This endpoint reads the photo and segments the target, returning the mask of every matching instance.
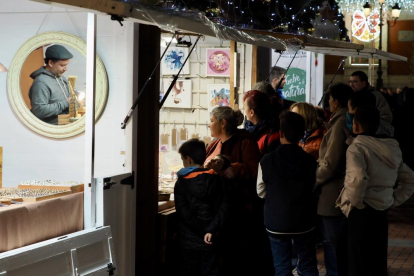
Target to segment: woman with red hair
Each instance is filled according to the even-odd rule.
[[[246,93],[243,98],[244,104],[244,113],[247,119],[244,128],[253,135],[257,141],[260,152],[262,156],[274,149],[279,145],[279,113],[283,109],[275,97],[270,97],[265,93],[255,90],[251,90]]]

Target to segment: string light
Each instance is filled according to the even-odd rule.
[[[347,31],[345,27],[344,17],[342,16],[343,6],[337,4],[340,2],[357,2],[357,0],[312,0],[306,1],[306,6],[292,6],[293,1],[285,0],[184,0],[174,1],[170,8],[176,11],[183,11],[185,5],[188,10],[197,11],[195,10],[205,11],[207,17],[215,22],[228,26],[242,28],[253,28],[259,30],[270,30],[278,32],[286,32],[295,34],[305,34],[326,37],[328,32],[333,33],[336,29],[335,37],[340,31],[340,36],[335,38],[343,40],[347,39]],[[392,1],[403,1],[401,0],[389,0]],[[407,1],[414,1],[414,0],[404,0]]]

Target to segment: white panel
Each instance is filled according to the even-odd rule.
[[[116,257],[110,246],[112,236],[110,226],[97,229],[93,229],[82,231],[62,237],[53,239],[32,245],[13,250],[0,254],[0,275],[7,272],[7,276],[43,276],[47,270],[47,275],[59,276],[64,275],[87,275],[92,272],[105,269],[105,273],[95,274],[93,275],[109,275],[106,271],[107,266],[110,262],[116,265]],[[74,269],[80,273],[78,274],[74,273]],[[114,275],[118,275],[116,269]]]
[[[19,182],[36,179],[50,179],[58,181],[83,181],[84,163],[84,134],[67,139],[55,140],[43,137],[26,128],[16,117],[9,104],[7,96],[6,83],[7,73],[0,73],[0,129],[6,130],[0,136],[0,144],[4,149],[3,186],[16,186]],[[131,43],[132,23],[127,21],[124,25],[130,27],[121,27],[118,22],[110,20],[109,15],[100,15],[98,18],[97,51],[104,63],[108,72],[109,82],[109,90],[108,106],[95,127],[99,135],[96,141],[100,151],[96,153],[97,163],[97,171],[112,174],[126,171],[125,163],[131,164],[131,154],[126,161],[126,155],[120,155],[126,147],[127,141],[131,142],[131,130],[121,131],[119,125],[125,115],[132,104],[132,57],[133,44]],[[86,40],[86,26],[87,12],[66,12],[59,8],[26,0],[0,0],[0,41],[8,41],[1,46],[0,57],[0,62],[8,68],[14,55],[23,43],[38,31],[53,30],[65,30],[75,35],[81,34],[82,39]],[[52,9],[48,15],[45,13]]]

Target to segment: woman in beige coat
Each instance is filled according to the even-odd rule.
[[[346,271],[346,265],[338,262],[346,259],[346,253],[338,249],[345,222],[345,218],[340,209],[335,207],[335,202],[338,197],[340,188],[344,180],[345,175],[346,155],[347,146],[346,141],[349,135],[349,130],[346,124],[346,116],[348,100],[353,91],[348,85],[342,84],[338,84],[331,87],[329,94],[329,103],[332,114],[330,121],[326,125],[328,130],[323,139],[319,151],[319,155],[316,185],[316,191],[320,193],[317,210],[318,216],[318,224],[323,237],[324,254],[325,264],[327,271],[327,276],[345,275],[342,271]]]

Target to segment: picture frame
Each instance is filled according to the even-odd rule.
[[[176,82],[168,97],[164,103],[164,107],[175,108],[192,108],[192,84],[191,80],[178,79]],[[163,90],[165,95],[169,87],[173,80],[174,79],[163,79]]]
[[[181,67],[188,56],[189,52],[188,48],[184,47],[169,47],[163,58],[161,62],[161,71],[162,75],[177,75]],[[190,74],[190,70],[189,61],[187,61],[187,62],[182,70],[180,74],[185,75],[186,75]]]
[[[230,77],[230,71],[231,63],[232,59],[230,55],[230,48],[206,48],[206,76],[221,77]]]
[[[208,109],[210,113],[215,107],[220,106],[230,106],[230,84],[208,84],[207,87]]]

